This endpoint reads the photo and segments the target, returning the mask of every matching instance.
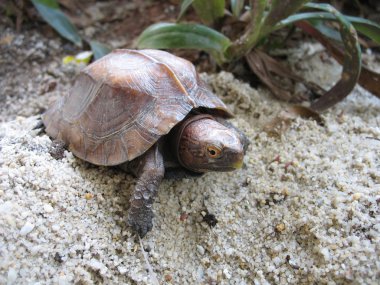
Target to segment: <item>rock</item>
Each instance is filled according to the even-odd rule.
[[[227,268],[226,267],[223,271],[223,274],[226,279],[231,279],[231,275]]]
[[[28,234],[34,229],[35,225],[29,222],[26,222],[22,228],[21,227],[20,233],[22,236],[26,236]]]
[[[7,276],[7,285],[11,285],[16,283],[15,282],[17,278],[18,272],[12,267],[10,268],[9,268]]]
[[[205,251],[205,250],[201,245],[197,245],[196,247],[198,252],[200,255],[204,255]]]
[[[44,206],[43,207],[45,212],[48,213],[52,213],[54,210],[54,208],[49,204],[44,204]]]
[[[100,274],[104,275],[108,269],[103,263],[98,260],[93,258],[93,259],[90,260],[88,264],[93,270],[97,270],[101,273]]]

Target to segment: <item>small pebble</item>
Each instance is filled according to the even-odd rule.
[[[172,276],[170,274],[166,274],[164,277],[166,282],[170,282],[172,280]]]
[[[62,263],[63,261],[63,256],[58,252],[56,252],[54,256],[54,260],[59,263]]]
[[[59,276],[58,281],[58,285],[69,285],[70,283],[68,282],[67,277],[64,273],[60,273]]]
[[[21,235],[26,236],[28,234],[34,229],[35,225],[28,222],[27,221],[21,229],[20,232]]]
[[[98,260],[94,258],[92,258],[89,262],[89,264],[88,264],[91,268],[95,270],[99,270],[100,274],[104,274],[108,269],[103,263]]]
[[[243,270],[248,270],[249,268],[249,267],[248,263],[242,261],[239,263],[239,267]]]
[[[361,196],[361,193],[356,193],[352,195],[352,197],[353,201],[357,201],[360,200]]]
[[[7,278],[7,283],[8,285],[15,284],[15,282],[17,278],[17,272],[14,268],[10,268],[8,271]]]
[[[128,271],[127,267],[123,266],[119,266],[118,269],[118,270],[120,274],[124,274]]]
[[[180,216],[180,221],[182,222],[186,221],[187,217],[188,219],[188,214],[186,213],[182,213]]]
[[[51,213],[55,210],[54,209],[50,204],[45,204],[43,207],[45,212],[50,213]]]
[[[204,271],[202,267],[203,266],[199,266],[196,271],[196,277],[199,284],[200,282],[204,277]]]
[[[326,261],[328,261],[330,258],[330,253],[328,249],[329,248],[323,248],[321,251],[321,253]]]
[[[86,193],[85,195],[85,199],[88,200],[92,199],[93,197],[94,196],[90,193]]]
[[[197,247],[197,250],[199,254],[204,255],[205,251],[205,249],[200,245],[195,246]]]
[[[60,230],[60,226],[57,224],[53,224],[52,226],[52,230],[56,232]]]
[[[229,273],[228,269],[225,268],[223,271],[223,274],[226,279],[230,279],[231,278],[231,274]]]
[[[283,223],[279,223],[281,224],[277,224],[275,228],[277,232],[282,233],[285,229],[285,224]]]

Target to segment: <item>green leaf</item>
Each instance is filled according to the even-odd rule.
[[[179,15],[177,19],[178,22],[181,18],[182,18],[184,14],[192,3],[193,3],[193,0],[182,0],[181,2],[181,6]]]
[[[380,43],[380,25],[376,23],[369,20],[358,17],[346,16],[339,13],[341,16],[345,18],[345,20],[350,22],[357,30],[370,38],[377,43]],[[318,9],[322,10],[326,12],[325,15],[326,19],[330,19],[331,20],[335,14],[334,9],[336,12],[336,9],[330,5],[326,4],[307,3],[309,4],[305,4],[305,7],[309,8]]]
[[[241,14],[242,11],[244,7],[244,0],[231,0],[231,9],[234,16],[238,18]]]
[[[273,31],[277,23],[291,15],[301,9],[304,4],[311,1],[309,0],[273,0],[268,14],[263,25],[262,32],[263,35],[261,37]]]
[[[209,25],[215,22],[215,20],[224,16],[225,2],[225,0],[194,0],[192,4],[198,16],[201,18],[203,22]]]
[[[35,2],[37,2],[48,7],[56,9],[59,9],[59,5],[58,5],[57,1],[53,0],[38,0]],[[34,2],[33,0],[31,1]]]
[[[251,13],[251,20],[248,27],[247,31],[230,46],[227,52],[231,58],[237,59],[243,56],[248,52],[258,43],[258,39],[260,35],[261,27],[265,19],[265,12],[268,4],[268,0],[252,0],[250,9]]]
[[[233,43],[228,52],[234,58],[239,58],[248,53],[253,48],[257,46],[260,41],[275,29],[277,23],[287,17],[301,8],[302,8],[303,4],[311,0],[251,0],[251,21],[247,30],[242,36]]]
[[[304,13],[300,13],[292,15],[284,19],[277,23],[274,29],[276,30],[293,23],[298,21],[305,20],[319,19],[322,20],[336,20],[336,19],[332,14],[323,12],[308,12]]]
[[[147,28],[140,36],[137,43],[138,48],[155,48],[160,49],[179,48],[203,50],[209,52],[219,64],[226,60],[224,53],[231,43],[229,39],[222,34],[206,26],[198,24],[184,24],[162,23],[158,23]]]
[[[93,51],[94,59],[97,60],[111,52],[111,50],[107,45],[100,43],[96,41],[90,41],[89,43],[92,50]]]
[[[252,20],[251,22],[250,29],[255,30],[257,30],[256,34],[259,34],[259,30],[260,30],[265,18],[266,9],[268,5],[268,0],[253,0],[251,6]]]
[[[33,4],[38,11],[42,18],[51,26],[63,37],[72,42],[76,45],[82,47],[82,41],[80,35],[75,27],[66,16],[66,15],[62,13],[59,9],[58,3],[54,0],[32,0]]]
[[[376,23],[369,20],[357,17],[345,16],[346,19],[352,23],[357,31],[363,34],[371,39],[378,44],[380,44],[380,26]]]
[[[369,20],[357,17],[345,16],[343,17],[350,22],[354,26],[356,30],[370,38],[377,43],[380,44],[380,26],[376,23]],[[304,13],[299,13],[291,16],[279,22],[275,27],[275,29],[279,29],[285,26],[298,21],[304,20],[308,20],[317,19],[325,21],[337,21],[337,18],[332,14],[328,12],[306,12]],[[312,7],[309,5],[304,5],[307,7]]]
[[[322,20],[313,19],[309,20],[310,25],[311,24],[317,29],[324,35],[329,38],[334,40],[337,41],[341,42],[342,40],[339,32],[335,29],[326,25],[326,21]]]

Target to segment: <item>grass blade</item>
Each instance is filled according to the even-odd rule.
[[[237,19],[240,15],[242,10],[243,10],[244,6],[244,0],[231,0],[231,9],[233,14]]]
[[[263,23],[265,19],[265,12],[268,5],[268,0],[253,0],[251,2],[252,20],[250,29],[255,30],[260,30]]]
[[[184,24],[162,23],[158,23],[147,28],[140,36],[137,43],[138,48],[154,48],[161,49],[176,48],[195,49],[207,51],[215,58],[218,63],[221,63],[225,60],[224,53],[231,43],[229,39],[222,34],[206,26],[198,24]]]
[[[257,43],[260,35],[261,27],[265,19],[265,12],[268,4],[268,0],[250,0],[251,10],[251,20],[249,25],[247,31],[230,46],[227,52],[231,57],[235,58],[239,58],[243,56],[251,50]]]
[[[206,0],[208,1],[200,0],[194,0],[192,4],[197,14],[202,20],[205,23],[209,25],[215,22],[215,20],[224,16],[225,2],[225,0]]]
[[[32,0],[33,4],[43,19],[52,27],[63,37],[68,40],[72,42],[76,45],[82,47],[82,41],[80,35],[75,27],[66,16],[65,14],[60,11],[58,4],[55,0]]]
[[[253,48],[266,36],[274,30],[274,28],[278,22],[300,9],[305,3],[311,0],[271,0],[273,1],[265,0],[251,0],[251,9],[252,13],[251,20],[249,27],[242,37],[241,37],[233,43],[228,52],[233,57],[238,58],[249,52]],[[269,13],[267,11],[269,7]]]
[[[266,34],[271,32],[276,25],[277,23],[286,18],[290,15],[294,14],[297,11],[302,8],[302,6],[306,3],[311,1],[309,0],[273,0],[271,6],[269,13],[266,18],[263,27],[263,32]]]
[[[324,20],[320,20],[314,19],[313,20],[309,20],[309,23],[312,25],[322,33],[326,37],[338,42],[341,42],[342,40],[340,33],[335,29],[331,27],[328,26]]]
[[[348,20],[354,27],[357,31],[365,35],[380,45],[380,25],[376,24],[376,23],[369,20],[360,18],[358,17],[344,16],[346,20]],[[328,12],[306,12],[304,13],[300,13],[290,16],[276,24],[275,29],[279,29],[285,26],[301,20],[311,20],[315,19],[325,21],[337,21],[337,18],[332,14]],[[310,7],[307,4],[306,7]]]
[[[356,17],[346,16],[346,19],[352,23],[357,31],[363,34],[378,44],[380,44],[380,26],[376,23],[369,20]]]
[[[193,3],[194,0],[182,0],[181,3],[180,11],[179,15],[177,19],[177,21],[181,21],[180,20],[183,16],[184,14],[192,3]]]

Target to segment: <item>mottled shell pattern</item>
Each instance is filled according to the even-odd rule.
[[[130,161],[144,153],[162,136],[166,134],[194,108],[202,107],[217,110],[222,116],[230,117],[231,115],[222,101],[215,96],[205,85],[199,77],[192,63],[169,53],[157,50],[128,50],[124,49],[115,51],[93,63],[80,72],[70,93],[58,100],[42,117],[47,134],[53,138],[63,141],[76,156],[97,165],[115,165]]]

